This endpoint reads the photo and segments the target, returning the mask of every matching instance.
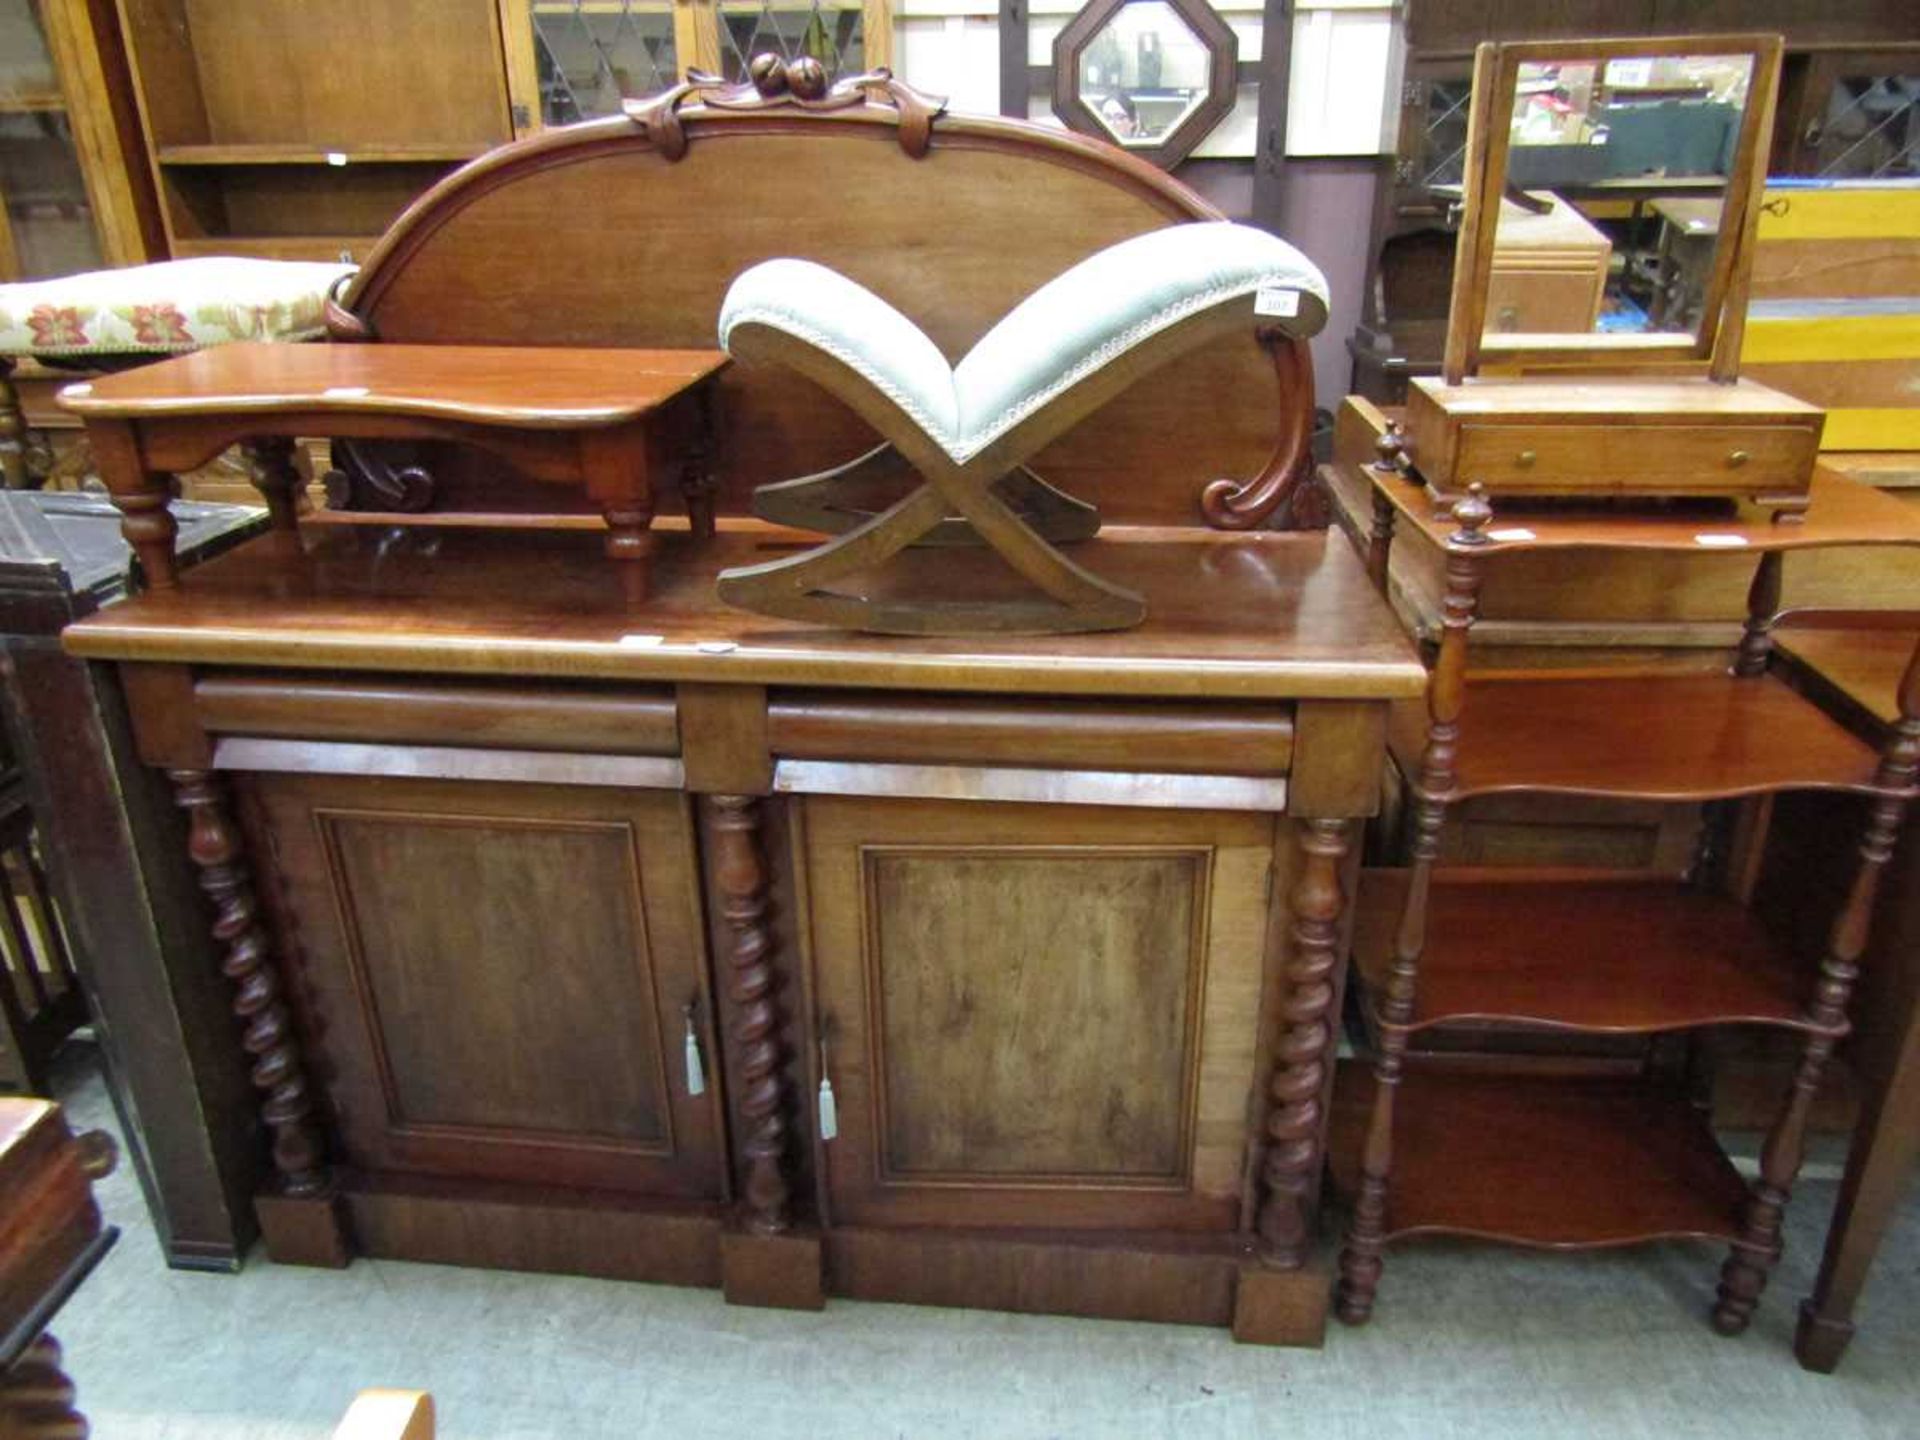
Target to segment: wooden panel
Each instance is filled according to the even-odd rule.
[[[829,1291],[871,1301],[943,1305],[1160,1322],[1223,1325],[1232,1319],[1238,1258],[1224,1243],[1152,1246],[1130,1236],[1126,1247],[1064,1243],[1054,1238],[836,1227],[825,1236]]]
[[[817,1006],[840,1108],[840,1136],[825,1149],[835,1219],[860,1223],[1047,1225],[1222,1230],[1238,1224],[1249,1093],[1254,1084],[1273,821],[1261,816],[812,798],[804,803]]]
[[[652,1206],[599,1193],[586,1205],[580,1193],[472,1186],[434,1187],[382,1178],[380,1183],[348,1181],[345,1200],[356,1241],[363,1254],[422,1262],[593,1276],[650,1283],[711,1287],[719,1285],[719,1245],[722,1223],[718,1208]]]
[[[661,1154],[671,1147],[663,1053],[651,964],[637,923],[643,921],[626,826],[378,814],[322,809],[315,813],[323,828],[363,1001],[374,1026],[389,1120],[397,1127],[509,1128],[603,1135]],[[549,901],[562,893],[633,899],[633,904],[551,907]],[[568,1066],[557,1075],[548,1068],[564,1055]]]
[[[1494,493],[1527,491],[1713,494],[1803,490],[1811,473],[1818,441],[1817,429],[1810,426],[1651,426],[1611,424],[1582,426],[1564,425],[1463,426],[1453,474],[1485,482]]]
[[[499,142],[510,138],[497,17],[493,0],[412,0],[399,6],[386,0],[252,0],[241,6],[222,0],[186,0],[186,14],[212,141],[219,143],[312,143],[317,139],[342,149],[393,140]],[[162,81],[148,75],[149,88]]]
[[[346,1162],[374,1169],[584,1185],[684,1196],[717,1196],[722,1185],[713,1096],[687,1096],[682,1065],[683,1006],[706,1015],[698,903],[684,799],[674,795],[457,783],[250,776],[281,862],[281,881],[310,995],[313,1050],[326,1056]]]
[[[1057,700],[1025,704],[1013,700],[940,695],[921,697],[856,696],[834,691],[788,691],[775,696],[768,713],[769,740],[779,756],[895,761],[924,761],[1243,775],[1286,774],[1292,758],[1294,725],[1290,710],[1285,706],[1092,704]]]
[[[1191,1090],[1207,862],[1206,851],[1089,854],[1075,851],[868,849],[863,852],[866,913],[871,927],[867,977],[877,1051],[885,1066],[874,1096],[881,1115],[883,1179],[920,1181],[1006,1175],[1036,1180],[1100,1174],[1182,1181],[1191,1144]],[[1052,1038],[1036,1045],[1036,1024]]]
[[[679,749],[674,697],[664,690],[562,690],[506,685],[423,684],[398,678],[318,679],[297,674],[282,676],[220,674],[203,677],[194,686],[194,702],[201,724],[215,733],[514,747],[525,749],[672,755]]]

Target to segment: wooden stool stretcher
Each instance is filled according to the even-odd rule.
[[[1325,320],[1327,289],[1317,269],[1286,242],[1251,227],[1217,222],[1171,226],[1123,241],[1081,262],[1022,301],[954,367],[912,321],[870,291],[824,266],[790,258],[763,262],[738,278],[722,306],[720,341],[736,358],[784,364],[815,381],[858,413],[889,443],[838,470],[763,488],[755,505],[764,516],[844,532],[817,550],[721,574],[718,592],[727,602],[774,616],[889,633],[1093,631],[1131,627],[1144,617],[1142,597],[1097,577],[1056,550],[1049,540],[1086,538],[1098,525],[1097,513],[1046,485],[1024,462],[1145,376],[1225,333],[1253,332],[1256,314],[1291,337],[1311,336]],[[985,542],[1042,595],[1011,601],[887,601],[828,588],[880,565],[909,545],[962,543]],[[910,469],[923,483],[877,509],[869,492]]]

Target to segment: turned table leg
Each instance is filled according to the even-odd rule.
[[[178,805],[189,815],[188,852],[214,910],[212,935],[222,952],[222,971],[235,987],[233,1011],[244,1027],[242,1045],[252,1058],[251,1080],[261,1096],[261,1115],[271,1134],[276,1189],[255,1202],[271,1256],[292,1263],[343,1265],[348,1258],[344,1231],[301,1053],[253,883],[246,867],[243,838],[226,802],[219,779],[209,770],[169,770]]]
[[[1860,844],[1854,878],[1830,934],[1807,1018],[1820,1029],[1809,1037],[1783,1108],[1762,1149],[1759,1176],[1752,1188],[1741,1233],[1723,1267],[1712,1323],[1721,1334],[1734,1335],[1746,1330],[1779,1254],[1782,1217],[1804,1157],[1807,1122],[1827,1061],[1847,1025],[1847,1008],[1868,936],[1881,876],[1890,860],[1907,803],[1906,794],[1920,772],[1920,649],[1916,649],[1898,690],[1901,717],[1879,765]]]
[[[87,1440],[91,1427],[75,1406],[76,1387],[61,1367],[62,1348],[51,1334],[43,1334],[30,1344],[17,1361],[0,1377],[0,1435],[9,1440]]]
[[[580,436],[581,462],[590,494],[600,503],[608,531],[605,552],[618,566],[627,599],[635,604],[648,599],[651,587],[651,562],[659,541],[650,531],[655,511],[652,487],[654,437],[644,423],[606,431],[587,431]]]
[[[171,494],[169,477],[149,470],[143,457],[138,435],[133,425],[116,421],[89,421],[86,431],[99,475],[107,486],[113,503],[122,515],[122,534],[139,557],[148,588],[168,591],[179,585],[175,559],[176,524],[170,512]]]
[[[304,482],[294,460],[296,446],[293,438],[276,436],[251,439],[244,443],[243,449],[251,465],[253,483],[265,500],[273,529],[277,532],[298,534],[298,498]]]

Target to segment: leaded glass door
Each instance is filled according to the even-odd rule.
[[[516,133],[618,113],[621,102],[669,89],[691,67],[743,81],[752,56],[769,51],[790,60],[805,55],[818,59],[833,79],[890,62],[892,0],[502,0]]]

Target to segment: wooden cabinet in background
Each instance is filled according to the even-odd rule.
[[[833,77],[886,63],[891,51],[891,3],[669,4],[664,0],[235,0],[117,0],[169,251],[174,257],[220,254],[363,261],[376,239],[415,198],[452,170],[498,144],[556,125],[620,114],[620,102],[669,89],[691,65],[744,80],[750,56],[763,52],[814,56]]]
[[[112,0],[0,0],[0,282],[47,278],[110,265],[136,264],[161,251],[162,235],[114,19]]]

